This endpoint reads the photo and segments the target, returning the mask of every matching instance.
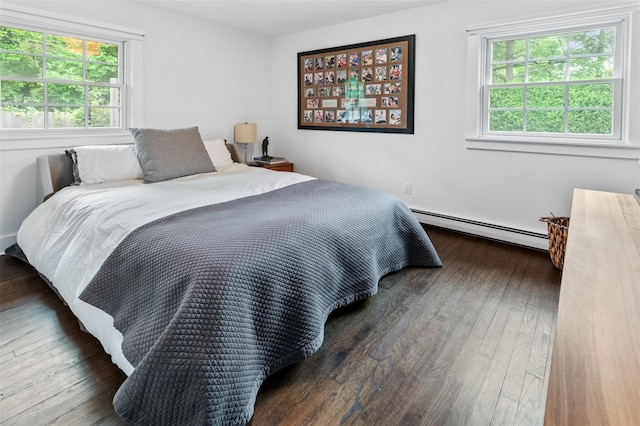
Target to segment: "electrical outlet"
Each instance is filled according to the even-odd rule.
[[[411,183],[403,183],[403,193],[406,194],[411,194]]]

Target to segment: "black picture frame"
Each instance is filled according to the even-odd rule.
[[[298,53],[298,71],[297,75],[298,99],[298,129],[414,134],[415,68],[415,34],[409,35]]]

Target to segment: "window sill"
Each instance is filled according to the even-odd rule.
[[[465,137],[467,149],[515,152],[578,156],[624,159],[640,159],[640,145],[603,143],[597,143],[587,140],[568,143],[566,141],[546,140],[518,140],[514,138],[490,137]]]
[[[86,131],[82,130],[60,130],[40,130],[12,131],[4,130],[0,138],[0,151],[6,151],[55,148],[68,147],[76,145],[99,144],[133,143],[130,132],[122,129],[110,129]]]

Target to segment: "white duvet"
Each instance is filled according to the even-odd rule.
[[[42,274],[47,277],[88,331],[99,339],[107,353],[111,354],[113,362],[129,376],[134,368],[124,356],[121,349],[122,335],[113,326],[113,318],[106,313],[80,300],[79,296],[111,252],[134,229],[149,222],[180,211],[267,192],[293,184],[313,179],[296,173],[275,172],[242,164],[232,164],[215,173],[207,173],[151,184],[143,184],[142,179],[66,187],[38,207],[25,219],[18,233],[17,241],[30,263]]]

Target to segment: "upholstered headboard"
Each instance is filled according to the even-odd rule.
[[[37,157],[36,164],[36,185],[37,205],[43,202],[57,191],[67,186],[71,185],[74,181],[71,158],[64,154],[57,154]],[[244,163],[243,157],[237,144],[226,144],[227,148],[230,152],[233,162]]]
[[[62,188],[70,185],[74,182],[71,159],[66,154],[55,154],[57,155],[38,156],[36,162],[36,187],[37,203],[39,204],[54,193]]]

